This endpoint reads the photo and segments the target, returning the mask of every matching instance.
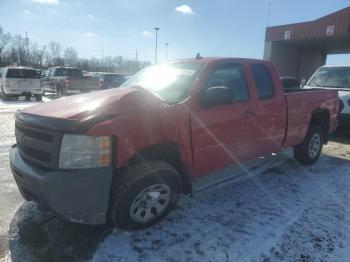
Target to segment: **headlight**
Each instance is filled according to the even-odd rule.
[[[63,138],[61,146],[59,162],[59,168],[66,169],[73,169],[90,168],[99,167],[110,166],[112,162],[112,142],[111,137],[104,136],[98,137],[79,135],[74,135],[66,134]]]

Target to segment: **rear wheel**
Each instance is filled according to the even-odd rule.
[[[310,165],[317,161],[320,156],[322,150],[324,138],[324,132],[321,126],[317,125],[310,125],[309,129],[304,140],[302,144],[299,145],[294,148],[294,155],[296,160],[297,160],[302,164],[306,165]]]
[[[36,100],[38,101],[42,101],[42,95],[36,95]]]
[[[25,94],[25,99],[26,101],[30,101],[31,99],[31,95],[27,94],[26,96]]]
[[[154,161],[144,162],[131,167],[122,176],[120,186],[116,188],[116,195],[111,207],[111,218],[113,223],[123,229],[132,230],[144,228],[155,224],[170,212],[176,203],[181,193],[182,185],[180,176],[173,167],[162,161]]]

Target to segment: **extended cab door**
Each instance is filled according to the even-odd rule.
[[[252,98],[249,86],[246,80],[246,73],[242,65],[238,63],[226,63],[217,65],[211,72],[205,84],[201,88],[200,93],[200,97],[204,95],[206,90],[211,87],[218,86],[225,86],[233,89],[234,98],[231,103],[208,105],[201,104],[191,115],[192,140],[194,165],[197,174],[203,174],[226,166],[233,163],[238,164],[254,155],[257,134],[256,123],[256,105]]]
[[[285,96],[277,75],[274,69],[270,64],[258,63],[252,63],[250,66],[252,77],[254,81],[257,104],[257,136],[258,140],[257,147],[260,156],[279,151],[281,149],[286,132],[287,118],[287,106]]]

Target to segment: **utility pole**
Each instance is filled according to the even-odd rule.
[[[158,35],[157,37],[158,33],[158,32],[160,28],[156,27],[154,28],[155,30],[156,38],[155,53],[155,65],[157,62],[157,51],[158,39]]]
[[[138,56],[138,50],[136,49],[135,57],[136,63],[136,68],[138,72],[139,69]]]
[[[29,40],[27,32],[26,33],[26,41],[27,55],[27,65],[30,65],[31,64],[30,61],[29,46]]]
[[[102,70],[105,71],[104,58],[104,54],[103,45],[101,45],[101,58],[102,66]]]
[[[168,58],[168,47],[169,43],[167,41],[165,44],[165,59],[167,62]]]

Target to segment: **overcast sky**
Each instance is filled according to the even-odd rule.
[[[27,31],[31,41],[44,45],[53,40],[59,42],[64,46],[74,46],[82,57],[102,56],[102,47],[105,56],[110,55],[120,55],[130,58],[135,58],[135,53],[137,48],[141,60],[153,61],[154,57],[155,36],[154,27],[159,27],[159,60],[163,60],[165,56],[165,42],[169,43],[169,58],[175,58],[194,57],[198,51],[204,56],[225,56],[262,58],[263,54],[265,29],[267,24],[268,2],[271,2],[271,10],[270,25],[275,25],[313,20],[327,14],[349,6],[349,0],[214,0],[85,0],[0,0],[0,24],[6,32],[25,35]],[[331,58],[330,62],[343,62],[350,60],[348,56]]]

